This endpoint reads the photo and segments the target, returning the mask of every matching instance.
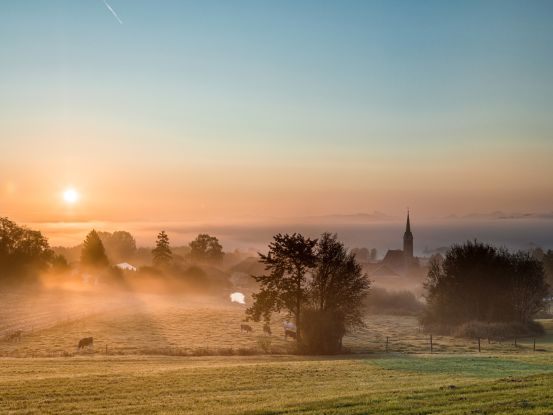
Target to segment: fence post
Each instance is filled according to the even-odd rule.
[[[514,340],[514,345],[516,349],[517,346],[517,337],[515,337]]]
[[[535,353],[536,349],[536,340],[534,337],[533,342],[533,350]]]
[[[433,341],[432,334],[430,334],[430,352],[433,353]]]
[[[479,336],[478,338],[478,351],[480,354],[481,350],[481,340]]]
[[[386,345],[385,350],[387,354],[389,350],[389,337],[386,337]]]
[[[108,352],[108,346],[106,343],[105,349],[105,353],[107,356]]]

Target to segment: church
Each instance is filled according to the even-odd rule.
[[[419,263],[418,259],[414,255],[414,238],[411,231],[410,216],[409,211],[407,214],[406,226],[403,238],[403,250],[388,250],[379,267],[374,270],[371,274],[371,276],[408,276],[412,270],[418,268]]]

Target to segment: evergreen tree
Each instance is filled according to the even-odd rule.
[[[106,267],[109,263],[103,244],[98,234],[95,230],[92,230],[85,239],[81,252],[81,264],[87,267],[97,268]]]
[[[162,231],[157,235],[156,246],[152,251],[154,266],[166,266],[172,262],[172,252],[170,248],[169,240],[168,236],[165,231]]]

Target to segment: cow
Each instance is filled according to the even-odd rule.
[[[240,328],[241,332],[247,332],[245,333],[253,332],[253,328],[249,325],[245,324],[241,324]]]
[[[78,349],[83,349],[87,347],[93,347],[93,337],[87,337],[81,339],[78,344]]]
[[[7,340],[9,341],[20,342],[21,340],[22,335],[22,331],[21,330],[17,330],[7,336]]]
[[[263,331],[264,333],[269,335],[270,337],[272,334],[271,329],[269,325],[267,324],[266,323],[263,327]]]
[[[286,329],[285,332],[285,339],[286,341],[288,337],[291,337],[293,339],[297,339],[297,335],[295,331],[290,330]]]

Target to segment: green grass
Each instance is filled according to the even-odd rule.
[[[492,357],[419,355],[410,357],[394,356],[319,358],[279,357],[110,357],[51,359],[0,359],[0,413],[53,414],[100,413],[231,414],[426,414],[437,413],[458,414],[491,413],[528,414],[548,414],[552,412],[553,360],[544,355],[526,355]]]

